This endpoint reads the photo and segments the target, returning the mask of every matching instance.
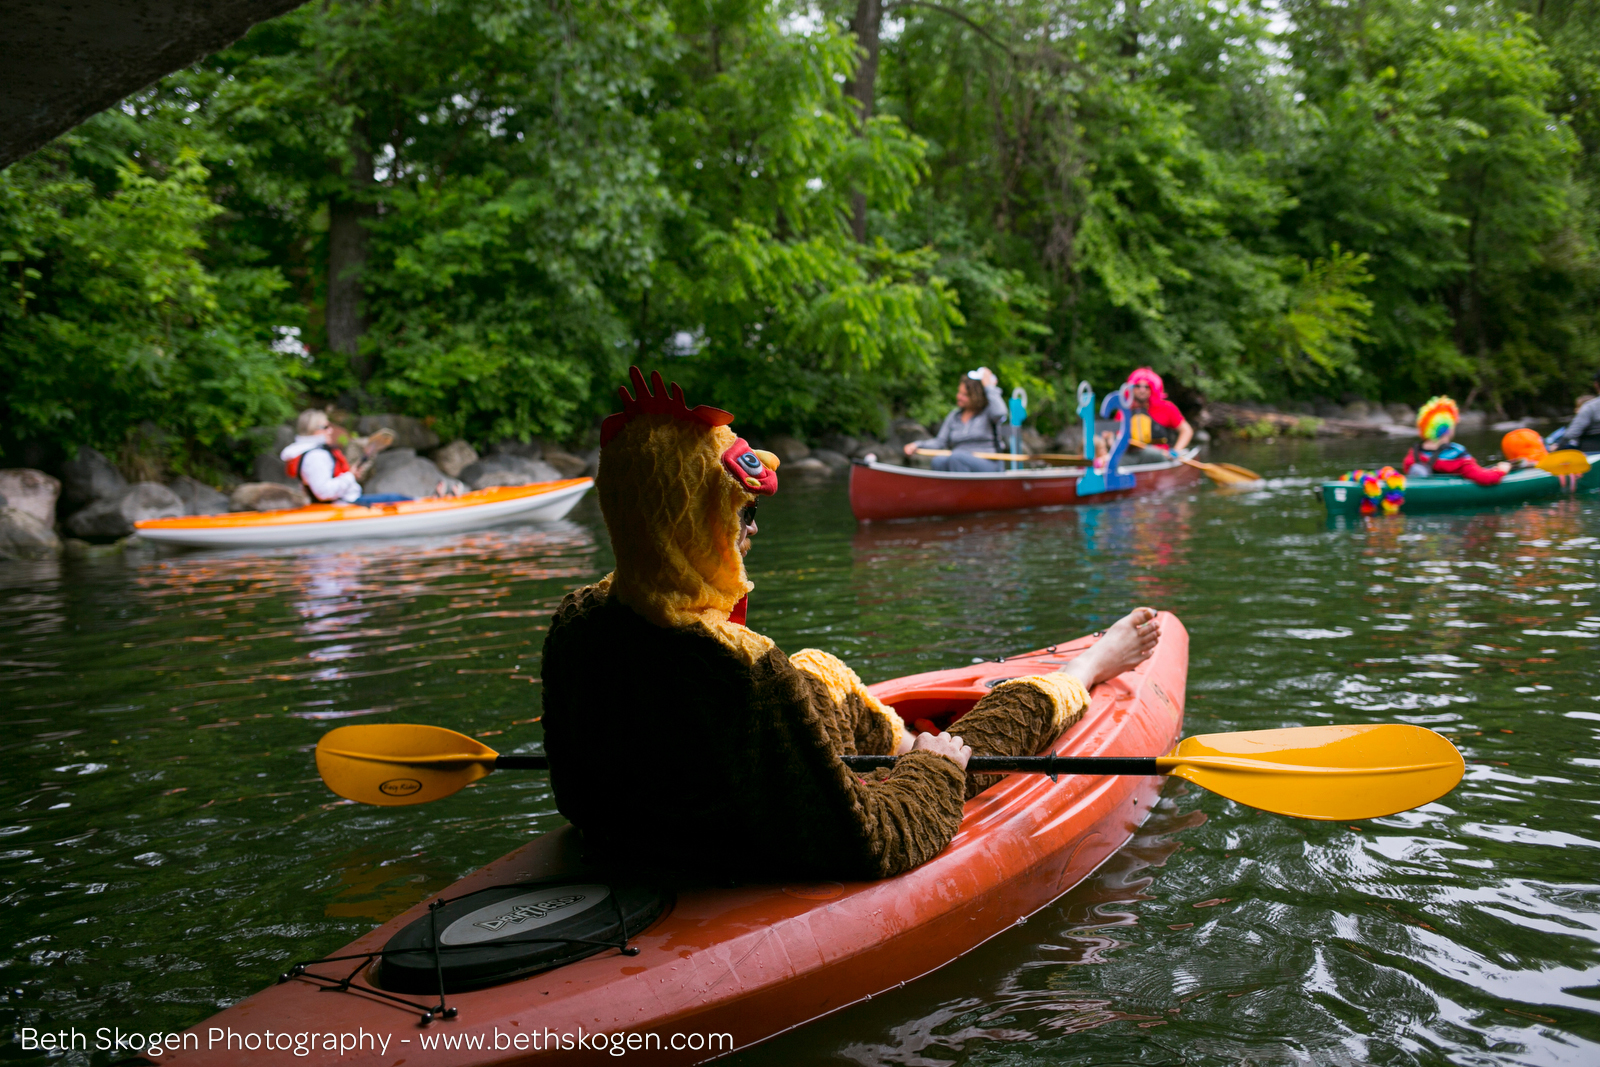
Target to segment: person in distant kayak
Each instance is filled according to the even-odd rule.
[[[1550,444],[1551,449],[1576,449],[1589,453],[1600,452],[1600,395],[1579,406],[1572,421],[1562,430],[1552,437]],[[1593,392],[1600,394],[1600,372],[1596,372],[1592,384]]]
[[[297,438],[279,453],[288,474],[301,482],[314,500],[324,503],[351,503],[364,506],[405,501],[414,498],[398,494],[363,494],[360,482],[370,470],[372,460],[368,456],[352,467],[341,450],[334,446],[334,430],[324,410],[308,409],[298,415],[296,426]]]
[[[812,648],[789,655],[744,623],[751,585],[744,567],[759,498],[777,492],[778,459],[734,436],[729,413],[703,406],[688,409],[680,387],[630,369],[637,397],[621,389],[623,410],[602,423],[598,493],[617,564],[611,574],[566,596],[550,621],[542,651],[543,739],[557,808],[581,833],[586,855],[600,864],[706,880],[795,878],[866,879],[896,875],[933,857],[947,846],[961,822],[963,801],[996,779],[964,772],[970,753],[1032,754],[1054,742],[1086,710],[1088,688],[1147,659],[1160,636],[1154,611],[1139,608],[1059,673],[1015,679],[997,686],[959,721],[960,736],[911,732],[897,713],[874,698],[846,663]],[[851,771],[838,758],[846,754],[901,754],[892,770],[864,776]]]
[[[1135,369],[1128,377],[1133,409],[1129,445],[1124,457],[1148,460],[1168,459],[1172,453],[1187,448],[1194,436],[1194,429],[1174,403],[1166,398],[1163,379],[1149,367]],[[1096,456],[1109,455],[1120,429],[1121,411],[1116,411],[1113,420],[1113,428],[1096,434]]]
[[[950,450],[951,455],[934,457],[931,464],[936,471],[985,472],[1004,470],[1003,461],[979,458],[975,452],[1003,452],[1000,427],[1009,421],[1009,410],[999,389],[997,377],[985,366],[968,373],[960,382],[957,392],[957,406],[947,415],[935,437],[909,443],[903,448],[907,456],[913,455],[920,448]]]
[[[1480,466],[1466,448],[1452,440],[1460,418],[1457,404],[1448,396],[1436,396],[1429,399],[1419,411],[1417,424],[1420,442],[1408,451],[1402,461],[1401,468],[1408,479],[1429,477],[1436,474],[1460,476],[1484,486],[1497,485],[1511,468],[1511,463],[1501,462],[1489,468]]]

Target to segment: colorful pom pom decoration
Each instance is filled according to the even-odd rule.
[[[1405,477],[1392,466],[1386,466],[1376,471],[1356,469],[1345,478],[1359,487],[1362,494],[1360,508],[1361,514],[1368,515],[1379,513],[1390,515],[1398,513],[1404,501]]]

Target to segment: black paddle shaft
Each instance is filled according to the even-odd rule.
[[[1163,773],[1157,766],[1156,757],[1063,757],[1050,756],[972,756],[968,764],[968,770],[977,773],[1016,772],[1022,773],[1104,775],[1155,775]],[[546,770],[550,767],[545,755],[499,755],[494,763],[497,769]],[[897,756],[847,755],[840,758],[850,770],[861,771],[894,766]]]

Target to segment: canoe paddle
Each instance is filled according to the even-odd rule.
[[[1247,806],[1294,817],[1325,820],[1357,820],[1399,813],[1430,802],[1450,791],[1464,775],[1464,760],[1447,737],[1407,723],[1302,727],[1193,736],[1182,741],[1170,755],[1153,757],[972,756],[968,771],[1093,775],[1175,775]],[[549,761],[542,755],[502,755],[471,737],[440,727],[410,724],[363,724],[333,728],[316,745],[316,764],[325,784],[338,795],[362,803],[384,806],[420,804],[447,797],[498,769],[547,770]],[[842,761],[854,771],[893,766],[895,756],[842,756]]]
[[[1259,474],[1237,465],[1202,462],[1182,457],[1181,462],[1202,471],[1205,475],[1220,485],[1241,485],[1263,481]]]

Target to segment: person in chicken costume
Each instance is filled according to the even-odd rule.
[[[751,584],[742,563],[755,527],[749,506],[777,490],[777,457],[752,449],[730,429],[731,414],[707,406],[688,407],[680,387],[630,369],[636,396],[620,388],[623,410],[603,421],[597,493],[617,562],[612,574],[565,597],[552,618],[544,646],[542,723],[557,807],[581,832],[587,856],[606,865],[709,879],[883,878],[919,865],[945,848],[960,825],[963,801],[999,778],[965,773],[969,754],[1029,754],[1045,748],[1084,713],[1089,687],[1146,659],[1159,637],[1154,611],[1137,608],[1062,672],[1001,683],[956,724],[961,736],[912,734],[894,711],[871,696],[853,669],[826,652],[809,648],[789,655],[743,622]],[[844,767],[840,754],[902,754],[892,769],[863,777]]]

